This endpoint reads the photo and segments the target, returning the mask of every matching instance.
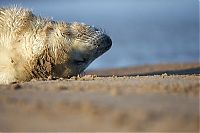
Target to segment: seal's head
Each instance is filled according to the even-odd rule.
[[[84,24],[75,22],[73,23],[62,23],[58,24],[53,28],[54,32],[52,32],[49,36],[50,43],[52,48],[52,52],[54,56],[55,64],[53,71],[54,76],[63,77],[67,77],[76,75],[82,72],[91,62],[111,48],[112,42],[109,36],[104,33],[103,31],[91,26]]]
[[[34,78],[61,77],[68,77],[76,75],[81,73],[91,62],[104,53],[111,47],[112,43],[111,39],[105,33],[98,29],[85,24],[75,22],[71,23],[60,22],[34,15],[30,10],[21,8],[17,8],[0,8],[0,83],[6,83],[24,81],[28,81]]]

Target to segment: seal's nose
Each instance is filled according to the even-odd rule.
[[[100,47],[102,47],[106,50],[110,49],[112,45],[112,41],[110,37],[108,35],[104,35],[103,38],[102,38],[100,43],[98,44],[102,46]]]
[[[104,40],[104,41],[110,49],[111,45],[112,47],[112,41],[110,37],[106,35],[105,39]]]
[[[96,49],[97,47],[97,50],[99,50],[103,52],[105,52],[110,49],[112,45],[112,41],[110,37],[109,36],[105,34],[101,34],[101,35],[94,38],[91,43],[93,47],[94,45]]]
[[[106,51],[110,49],[112,45],[112,41],[110,37],[107,35],[105,35],[104,40],[103,38],[102,42],[104,45],[105,52]]]

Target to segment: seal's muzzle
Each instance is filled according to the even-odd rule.
[[[96,50],[95,56],[97,57],[101,55],[110,49],[112,45],[112,41],[108,35],[104,34],[102,34],[102,35],[94,39],[93,42],[90,43],[95,46]]]

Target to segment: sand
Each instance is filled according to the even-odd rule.
[[[168,132],[199,132],[199,107],[200,65],[197,63],[191,63],[189,64],[150,65],[138,67],[89,71],[80,77],[73,77],[69,79],[44,80],[33,80],[29,82],[6,85],[0,85],[0,131],[135,131]]]

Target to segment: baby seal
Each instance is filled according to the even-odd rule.
[[[84,71],[89,64],[98,57],[110,49],[112,42],[109,36],[104,33],[103,31],[91,26],[81,23],[73,22],[75,23],[57,22],[53,21],[53,20],[34,15],[30,10],[16,7],[10,8],[0,8],[0,84],[7,84],[12,82],[16,82],[29,81],[34,78],[38,78],[59,77],[66,78],[72,76],[77,75]]]

